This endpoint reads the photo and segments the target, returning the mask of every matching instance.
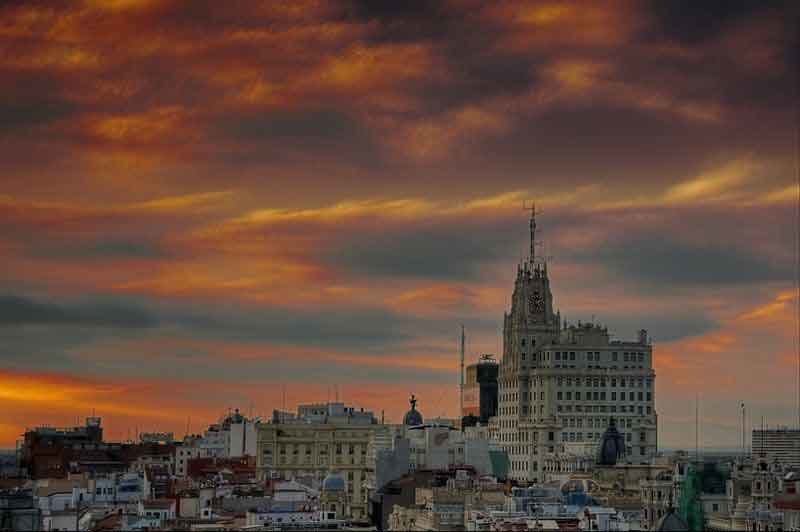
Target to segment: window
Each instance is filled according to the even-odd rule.
[[[560,352],[556,352],[555,355],[555,360],[560,361],[561,359],[561,354]]]
[[[571,351],[569,360],[571,361],[575,361],[576,360],[575,353]]]
[[[600,392],[600,400],[606,400],[606,393],[607,392],[604,391]]]
[[[617,395],[616,392],[611,392],[611,400],[615,400],[617,399]]]
[[[616,352],[612,352],[612,361],[618,361],[618,353]]]
[[[560,392],[557,392],[557,398],[558,400],[562,400],[562,392],[558,391]]]
[[[576,391],[575,394],[575,399],[577,400],[581,400],[581,393],[580,391]]]
[[[526,344],[525,338],[522,338],[521,343],[522,346],[525,346]]]
[[[572,392],[568,391],[566,393],[566,399],[568,400],[572,400]]]
[[[638,392],[638,399],[639,401],[643,401],[643,392]]]
[[[646,394],[647,400],[648,402],[652,401],[652,392],[647,392]]]

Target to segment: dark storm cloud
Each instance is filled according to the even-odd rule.
[[[62,302],[44,301],[16,295],[0,296],[0,326],[12,331],[19,326],[59,326],[64,339],[64,347],[99,337],[118,334],[112,329],[142,330],[143,334],[157,328],[177,328],[195,336],[209,339],[268,345],[288,345],[310,347],[330,347],[334,349],[372,349],[376,353],[394,349],[399,345],[419,337],[445,335],[453,324],[408,316],[377,307],[368,309],[350,308],[337,312],[268,307],[250,309],[229,305],[204,305],[202,311],[195,306],[164,303],[143,305],[128,297],[112,303],[107,296],[97,297],[88,302]],[[469,322],[476,328],[482,324],[479,319]]]
[[[23,131],[40,126],[46,125],[69,116],[76,110],[76,105],[66,101],[55,99],[56,100],[26,101],[0,101],[0,134],[4,135],[11,134],[18,135]]]
[[[670,342],[701,335],[720,328],[720,324],[701,310],[689,308],[679,312],[649,313],[638,313],[633,316],[629,313],[624,314],[604,312],[599,308],[596,319],[609,329],[610,333],[617,339],[628,340],[636,338],[637,332],[641,329],[646,329],[655,342]],[[574,323],[578,318],[588,321],[592,316],[575,316],[570,318],[570,322]]]
[[[678,285],[730,285],[774,281],[789,281],[794,277],[791,265],[773,263],[748,251],[713,243],[693,245],[674,241],[665,236],[652,235],[652,238],[625,239],[604,245],[585,255],[578,253],[573,256],[576,260],[602,264],[621,277],[648,283],[663,288]]]
[[[749,20],[758,15],[766,13],[783,12],[794,3],[790,0],[707,0],[699,2],[688,0],[677,0],[666,2],[653,0],[648,3],[651,12],[656,22],[655,27],[660,37],[672,38],[694,45],[713,39],[733,24]]]
[[[458,219],[443,223],[392,229],[379,232],[365,231],[346,239],[339,239],[337,245],[327,253],[325,259],[332,267],[345,269],[355,275],[446,280],[475,280],[480,277],[482,267],[492,264],[499,258],[513,256],[519,242],[519,232],[513,231],[514,221],[485,220],[481,225],[473,221]]]
[[[112,238],[91,242],[59,242],[52,240],[46,243],[36,242],[29,243],[29,252],[32,257],[68,260],[80,259],[89,260],[98,260],[128,258],[148,259],[167,258],[172,254],[155,241],[151,241],[145,238]]]
[[[380,152],[374,138],[362,124],[346,113],[330,108],[320,107],[316,109],[290,110],[276,110],[256,112],[248,116],[238,116],[224,117],[216,121],[213,127],[221,142],[218,148],[230,161],[242,165],[280,161],[288,163],[308,165],[310,153],[315,153],[320,162],[345,157],[358,166],[378,167],[380,160]],[[230,152],[225,149],[225,142],[232,139],[238,141]]]
[[[336,349],[394,346],[411,339],[425,329],[430,329],[430,325],[380,309],[348,309],[338,312],[299,310],[283,308],[260,308],[248,312],[240,308],[210,309],[200,312],[184,309],[175,309],[165,312],[164,320],[204,337],[231,341],[302,346],[329,346]]]
[[[381,30],[372,38],[376,41],[401,41],[427,39],[439,39],[444,37],[455,22],[453,17],[449,16],[444,3],[428,0],[422,0],[415,2],[371,2],[367,0],[350,0],[345,2],[341,15],[345,19],[353,19],[368,22],[379,22]]]
[[[11,295],[0,296],[0,327],[12,327],[26,325],[59,325],[143,329],[158,326],[158,320],[154,315],[141,307],[125,303],[99,301],[68,303],[59,303],[45,302],[21,296]]]

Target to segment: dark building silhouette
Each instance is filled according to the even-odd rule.
[[[624,456],[625,450],[625,440],[621,433],[617,430],[614,418],[609,418],[609,425],[603,435],[599,451],[598,464],[610,466],[616,465],[617,461]]]
[[[499,368],[498,364],[491,355],[483,355],[477,363],[467,366],[466,371],[464,394],[464,407],[462,415],[466,422],[474,424],[475,419],[482,424],[488,423],[489,418],[497,415],[498,395],[498,380]]]

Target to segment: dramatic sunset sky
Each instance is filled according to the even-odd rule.
[[[692,1],[550,3],[398,2],[385,11],[378,2],[110,0],[3,1],[0,19],[0,447],[12,447],[27,425],[72,424],[95,409],[112,439],[126,439],[129,429],[150,430],[199,431],[229,407],[266,414],[281,406],[284,384],[287,406],[332,398],[335,383],[341,399],[399,421],[413,392],[424,415],[455,415],[458,407],[458,324],[467,326],[469,360],[502,350],[499,332],[528,235],[523,200],[536,199],[555,301],[568,321],[597,319],[622,339],[645,327],[654,339],[661,446],[694,446],[694,396],[700,394],[705,446],[739,445],[739,402],[746,402],[754,424],[797,424],[797,28],[792,2]]]

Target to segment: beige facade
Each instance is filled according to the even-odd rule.
[[[501,485],[478,485],[466,475],[464,471],[456,472],[456,478],[449,479],[446,486],[426,487],[416,487],[414,506],[408,507],[394,506],[389,518],[389,530],[409,531],[459,531],[465,529],[466,516],[474,510],[492,508],[501,508],[505,506],[506,499]]]
[[[510,477],[522,481],[544,481],[563,471],[552,471],[564,461],[558,459],[569,443],[590,443],[598,446],[612,416],[626,442],[626,462],[637,463],[649,460],[657,452],[657,416],[655,410],[655,374],[653,367],[652,346],[644,330],[635,341],[626,342],[611,340],[607,329],[593,323],[562,326],[561,313],[555,310],[546,265],[534,260],[533,245],[530,260],[518,268],[510,312],[504,316],[503,358],[500,365],[498,417],[491,425],[499,442],[508,451],[511,467]],[[535,218],[531,218],[531,239],[535,237]]]
[[[378,425],[293,424],[260,424],[258,436],[257,473],[259,479],[280,478],[289,480],[300,477],[311,477],[320,483],[330,471],[338,471],[346,483],[347,498],[353,518],[359,519],[367,516],[367,492],[365,484],[372,467],[367,459],[367,450],[373,432]]]

